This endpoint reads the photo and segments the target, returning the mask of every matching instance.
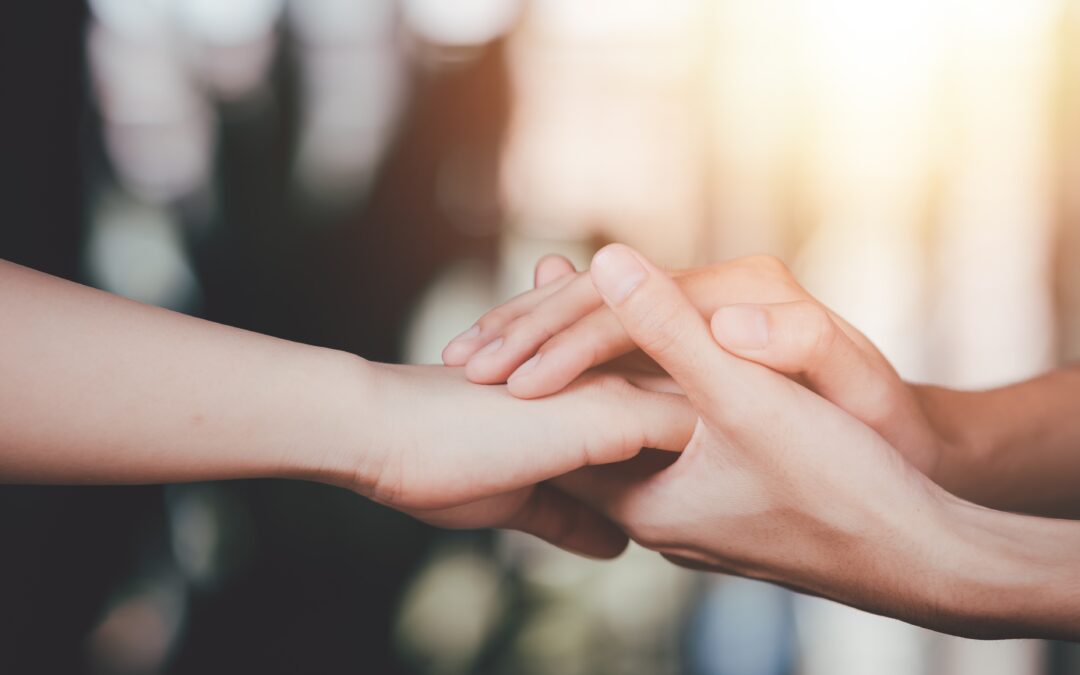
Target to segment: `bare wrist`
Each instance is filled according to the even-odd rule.
[[[287,468],[285,477],[318,481],[365,493],[365,486],[372,485],[377,481],[385,445],[381,442],[386,416],[380,407],[376,381],[379,366],[351,353],[325,349],[314,349],[306,364],[311,376],[298,406],[299,422],[308,428],[308,442],[297,448]]]
[[[939,629],[969,637],[984,638],[1010,638],[1033,637],[1071,639],[1080,638],[1080,621],[1074,608],[1080,605],[1080,523],[1021,515],[997,511],[949,497],[941,510],[933,536],[938,554],[926,559],[926,576],[934,581],[927,586],[926,605],[934,608],[940,622]]]
[[[928,475],[933,481],[947,490],[966,499],[975,499],[983,483],[981,476],[990,462],[997,444],[990,425],[985,424],[987,400],[985,392],[963,391],[928,385],[912,385],[921,408],[939,443],[937,461]]]

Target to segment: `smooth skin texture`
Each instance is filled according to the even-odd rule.
[[[691,400],[700,418],[692,440],[681,455],[644,455],[629,462],[579,471],[558,481],[560,486],[608,514],[636,540],[683,565],[763,579],[944,632],[983,638],[1035,636],[1080,639],[1080,523],[992,511],[957,499],[926,478],[877,432],[815,393],[771,369],[733,355],[717,345],[711,327],[677,284],[634,250],[614,244],[597,253],[589,275],[612,313],[634,343],[674,378]]]
[[[282,477],[320,481],[344,487],[439,526],[458,528],[499,527],[520,529],[577,552],[599,557],[616,556],[626,545],[626,535],[601,514],[543,481],[587,465],[630,459],[644,446],[682,450],[697,418],[681,395],[642,390],[620,375],[596,372],[576,382],[563,393],[537,403],[515,399],[504,386],[478,387],[468,382],[460,368],[378,365],[350,354],[293,343],[151,307],[0,261],[0,481],[11,483],[156,483],[255,477]]]
[[[955,495],[988,507],[1063,517],[1080,517],[1080,418],[1075,402],[1080,398],[1080,367],[1065,368],[1027,382],[983,392],[960,391],[905,382],[869,339],[806,292],[778,259],[755,255],[695,270],[672,273],[675,281],[702,315],[710,318],[715,340],[731,353],[788,375],[877,431],[921,471]],[[446,364],[464,365],[471,381],[490,383],[507,381],[510,393],[523,398],[538,398],[558,391],[589,367],[636,352],[636,346],[593,288],[587,273],[575,274],[567,260],[548,257],[539,263],[536,274],[559,279],[560,285],[526,293],[482,316],[471,336],[451,343],[443,353]],[[500,349],[481,354],[482,348],[501,337]]]

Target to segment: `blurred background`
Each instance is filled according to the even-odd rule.
[[[491,305],[527,288],[536,257],[555,250],[582,264],[605,240],[630,242],[664,265],[682,267],[763,251],[785,259],[811,291],[868,334],[909,379],[976,388],[1020,379],[1080,355],[1080,71],[1080,0],[592,0],[73,0],[0,4],[0,257],[148,302],[225,323],[385,361],[435,362],[444,343]],[[684,572],[637,548],[613,564],[580,560],[519,536],[439,532],[332,487],[276,481],[114,488],[0,487],[0,673],[260,673],[711,675],[1058,675],[1080,672],[1080,648],[1036,641],[984,643],[948,638],[761,584]]]

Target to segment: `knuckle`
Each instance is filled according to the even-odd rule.
[[[745,257],[741,259],[745,266],[757,273],[762,274],[785,278],[790,276],[790,272],[786,264],[779,258],[772,255],[759,254]]]
[[[686,316],[678,311],[678,307],[671,304],[662,304],[653,308],[654,311],[647,312],[640,326],[638,338],[640,347],[646,351],[655,354],[665,354],[671,352],[685,337],[689,328]]]
[[[538,270],[548,265],[557,265],[565,267],[569,269],[573,269],[573,264],[565,257],[556,253],[547,253],[540,257],[537,261],[534,269]]]
[[[793,274],[782,260],[775,256],[769,255],[755,255],[737,259],[734,263],[734,272],[743,279],[743,283],[751,284],[755,286],[777,287],[786,291],[799,287]]]

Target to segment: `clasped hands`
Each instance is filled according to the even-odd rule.
[[[973,636],[1053,632],[1053,617],[1005,615],[971,599],[1017,591],[1014,584],[993,585],[1015,570],[965,573],[985,563],[986,550],[967,533],[986,528],[982,508],[954,496],[941,486],[963,485],[962,444],[937,389],[907,385],[865,337],[806,293],[781,263],[765,257],[746,258],[700,270],[667,275],[630,248],[611,244],[596,255],[588,273],[577,273],[562,259],[545,259],[537,267],[537,287],[488,313],[444,350],[445,368],[436,373],[448,390],[420,387],[396,386],[413,371],[384,367],[391,376],[381,395],[456,397],[462,406],[440,406],[414,399],[413,408],[441,411],[416,422],[415,439],[440,438],[440,451],[397,452],[385,458],[361,492],[432,523],[449,527],[503,527],[524,530],[570,550],[598,557],[618,556],[630,538],[681,565],[761,579],[936,629]],[[1004,550],[1012,545],[995,533],[992,544]]]
[[[541,261],[535,289],[491,311],[443,351],[447,367],[374,364],[347,352],[292,343],[145,306],[0,261],[2,315],[17,329],[1,333],[0,480],[37,483],[133,483],[268,477],[317,480],[345,487],[445,528],[517,528],[581,554],[616,557],[631,538],[682,565],[759,578],[944,631],[976,637],[1080,637],[1080,521],[1080,472],[1079,367],[1063,368],[1022,383],[979,393],[905,384],[868,340],[806,293],[779,262],[754,257],[669,276],[623,245],[599,251],[588,273],[577,274],[559,258]]]

